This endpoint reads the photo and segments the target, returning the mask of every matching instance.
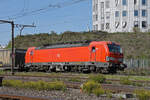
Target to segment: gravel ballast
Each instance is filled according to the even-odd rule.
[[[30,97],[43,98],[49,100],[120,100],[120,98],[109,98],[105,96],[102,96],[98,97],[92,94],[93,95],[89,95],[80,91],[79,89],[68,89],[64,92],[65,91],[41,91],[26,89],[21,89],[4,87],[0,87],[0,94],[7,94],[11,95],[24,96]],[[128,100],[137,100],[133,98],[129,99],[125,99]]]

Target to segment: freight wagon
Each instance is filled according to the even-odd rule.
[[[11,51],[12,53],[11,49],[0,49],[0,68],[6,70],[11,68],[12,62],[12,55]],[[14,52],[15,52],[14,59],[15,57],[14,61],[15,67],[13,68],[18,69],[22,69],[24,66],[25,60],[25,56],[26,50],[22,49],[15,49]]]

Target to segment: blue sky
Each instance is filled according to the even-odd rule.
[[[76,31],[78,32],[83,31],[87,31],[87,27],[88,25],[91,30],[92,26],[92,0],[0,0],[0,20],[12,20],[16,23],[14,24],[25,24],[29,25],[33,23],[38,27],[34,28],[25,28],[22,33],[23,35],[28,34],[41,33],[45,33],[53,31],[60,33],[66,31]],[[11,26],[8,24],[0,24],[0,44],[3,45],[7,44],[10,40],[11,38]],[[17,28],[15,28],[15,36],[18,35],[19,35],[19,29]]]

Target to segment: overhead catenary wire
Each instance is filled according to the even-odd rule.
[[[12,20],[24,17],[26,16],[39,14],[49,11],[50,8],[55,8],[56,9],[65,7],[73,5],[84,1],[88,1],[86,0],[71,0],[68,2],[62,2],[55,4],[50,4],[46,6],[35,10],[29,11],[27,13],[27,11],[21,14],[18,14],[14,16],[7,16],[9,20]]]
[[[21,9],[22,13],[20,13],[16,14],[18,15],[12,16],[7,16],[9,20],[12,20],[24,17],[26,16],[40,14],[46,12],[55,10],[61,8],[70,6],[84,1],[89,1],[87,0],[68,0],[70,1],[61,2],[63,1],[53,4],[48,4],[47,6],[39,8],[39,9],[32,10],[28,11],[30,10],[24,10],[28,7],[24,7],[27,5],[25,4],[24,3],[22,10]],[[65,21],[61,23],[72,23],[70,22],[66,21],[68,22]],[[54,24],[56,25],[57,24],[55,23],[51,25],[55,25]],[[23,0],[25,1],[27,0]]]
[[[55,4],[50,4],[46,6],[35,10],[30,11],[26,12],[28,11],[24,11],[20,14],[16,14],[15,16],[11,15],[13,16],[9,15],[11,16],[7,16],[9,20],[12,20],[24,17],[29,15],[33,15],[40,14],[46,12],[48,12],[50,8],[61,8],[71,5],[85,1],[88,1],[86,0],[70,0],[70,2],[62,2]],[[148,8],[147,6],[147,9],[150,9],[150,7]],[[128,10],[128,12],[132,12],[130,11]],[[143,8],[139,9],[142,10],[142,9]],[[25,7],[25,4],[24,5]]]
[[[11,16],[16,16],[24,13],[24,11],[25,13],[27,9],[26,6],[26,1],[28,0],[24,0],[23,3],[22,9],[18,12],[11,15],[7,15],[7,16],[0,17],[1,19],[8,18],[8,20],[11,20]],[[12,12],[12,11],[11,10],[11,12]],[[7,13],[8,13],[8,12],[7,11]],[[10,12],[9,11],[9,13],[10,13]]]

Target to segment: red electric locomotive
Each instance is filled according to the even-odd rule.
[[[106,72],[113,73],[117,71],[118,70],[123,70],[126,66],[127,65],[123,64],[123,55],[122,50],[119,44],[113,42],[107,41],[91,41],[93,42],[85,43],[81,43],[75,44],[73,43],[52,45],[41,47],[32,47],[27,50],[25,58],[25,66],[26,68],[32,70],[50,71],[65,71],[84,72],[88,72],[86,71],[95,72],[99,72],[103,73]]]

